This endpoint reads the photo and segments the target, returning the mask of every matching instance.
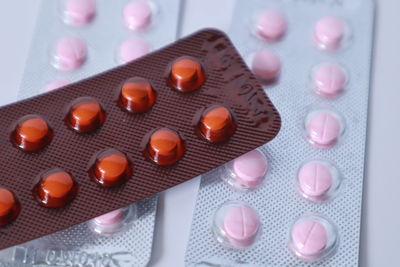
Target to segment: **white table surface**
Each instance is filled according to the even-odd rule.
[[[400,213],[399,209],[400,199],[400,140],[395,139],[400,136],[400,87],[397,79],[400,75],[400,33],[399,0],[377,0],[377,11],[374,56],[372,78],[366,172],[365,180],[360,261],[360,266],[399,266],[400,258],[398,251],[400,247]],[[2,35],[0,45],[0,106],[15,101],[22,76],[33,32],[40,0],[13,0],[11,1],[2,1],[0,8],[0,34]],[[181,267],[183,263],[197,191],[199,179],[194,179],[161,194],[155,235],[153,255],[150,266],[162,267],[167,266]],[[186,0],[182,29],[182,36],[204,27],[217,27],[223,30],[228,30],[233,4],[233,0]]]

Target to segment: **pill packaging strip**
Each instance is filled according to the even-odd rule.
[[[237,1],[231,25],[230,36],[249,65],[255,72],[254,56],[257,51],[270,51],[280,58],[282,68],[278,77],[266,83],[264,87],[282,115],[282,129],[277,138],[254,152],[258,156],[247,154],[247,161],[241,157],[230,163],[202,176],[186,256],[186,266],[358,266],[363,179],[368,107],[368,101],[374,14],[374,1],[316,1],[298,0],[276,1],[253,0],[249,1]],[[313,83],[325,81],[316,79],[315,69],[327,63],[340,64],[348,79],[339,95],[328,97],[315,93]],[[319,19],[333,16],[345,22],[344,37],[341,46],[329,51],[317,46],[314,27]],[[309,115],[319,110],[329,111],[341,124],[340,130],[336,129],[336,139],[323,147],[311,144],[310,140],[324,143],[325,139],[318,139],[319,129],[307,136],[307,129],[312,130]],[[286,33],[275,41],[262,39],[257,36],[257,19],[266,10],[273,10],[273,14],[280,13],[287,22]],[[235,186],[235,177],[242,174],[234,169],[241,160],[257,172],[264,173],[259,164],[260,153],[267,158],[267,171],[262,185]],[[302,191],[298,177],[307,173],[305,166],[310,163],[323,163],[323,167],[314,170],[314,181],[326,181],[323,169],[330,172],[331,189],[324,189],[325,183],[314,184],[308,180],[310,191]],[[280,67],[274,57],[268,57],[270,63],[260,67],[271,78],[277,74]],[[285,26],[280,16],[274,16],[272,31],[265,31],[274,39]],[[339,76],[332,70],[326,88],[334,90]],[[334,41],[328,30],[323,40],[328,44],[335,46]],[[331,122],[326,124],[326,139],[333,127]],[[310,197],[322,192],[324,197]],[[245,189],[249,187],[256,187],[250,190]]]
[[[124,63],[128,59],[134,59],[154,50],[175,40],[178,34],[178,26],[180,14],[181,0],[165,1],[156,0],[146,1],[125,0],[114,3],[105,0],[63,1],[42,1],[39,11],[35,33],[31,42],[31,49],[27,62],[19,94],[20,99],[29,97],[55,89]],[[117,261],[122,266],[126,265],[145,266],[150,261],[157,204],[157,197],[155,196],[131,206],[135,213],[130,222],[116,230],[112,236],[102,233],[94,233],[89,221],[57,233],[2,251],[0,256],[7,264],[14,265],[24,264],[31,265],[58,265],[91,264],[95,265],[101,262],[105,266],[110,260]],[[55,48],[58,41],[67,37],[78,37],[87,45],[87,57],[81,66],[77,65],[75,69],[68,71],[58,69],[54,66],[55,60]],[[132,14],[133,18],[138,16],[146,23],[136,29],[128,29],[128,25],[124,23],[124,9],[133,3],[151,7],[151,17],[146,19],[137,14]],[[132,45],[131,49],[136,52],[121,57],[121,48],[124,42]],[[74,2],[87,7],[79,10],[72,10]],[[116,226],[123,222],[115,222]],[[73,16],[76,11],[75,21]],[[68,8],[68,2],[72,7]],[[123,259],[121,263],[121,254]]]
[[[155,218],[154,214],[156,209],[157,201],[157,195],[146,200],[133,205],[126,208],[123,218],[117,222],[113,222],[109,225],[110,233],[104,232],[99,226],[94,219],[69,228],[65,230],[28,242],[22,245],[16,246],[6,249],[0,251],[0,257],[3,261],[4,266],[119,266],[147,266],[151,256]]]
[[[0,156],[4,176],[0,177],[0,197],[8,199],[1,203],[3,212],[0,221],[3,225],[1,248],[17,245],[70,227],[115,210],[138,202],[217,167],[272,140],[280,130],[280,116],[258,82],[225,34],[216,30],[206,29],[193,34],[157,51],[119,67],[53,91],[15,103],[0,108],[0,125],[10,125],[10,129],[1,133],[0,147],[3,152]],[[134,92],[147,93],[147,98],[127,99],[125,93],[129,95],[131,88]],[[144,103],[154,105],[140,114],[129,109]],[[95,119],[84,125],[86,114],[93,115]],[[117,184],[107,185],[104,181],[117,181]],[[38,114],[33,117],[26,118],[27,114]],[[80,132],[85,129],[91,129],[93,132]],[[91,107],[80,112],[80,107]],[[82,126],[89,126],[94,128],[80,128]],[[114,162],[113,156],[120,158]],[[41,150],[26,151],[32,148]],[[33,138],[41,135],[41,139]]]

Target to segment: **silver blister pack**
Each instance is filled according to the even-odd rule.
[[[49,1],[43,0],[40,6],[35,29],[19,93],[20,100],[29,97],[55,89],[91,76],[137,58],[172,42],[177,39],[181,4],[180,0],[165,1],[161,0],[123,0],[119,1],[97,0],[69,0]],[[97,224],[95,219],[60,232],[0,252],[1,266],[91,266],[95,267],[110,266],[147,266],[151,255],[157,203],[157,195],[135,205],[125,208],[117,223],[110,221],[112,226]]]
[[[6,266],[88,266],[92,267],[135,266],[147,266],[151,255],[153,238],[157,197],[156,196],[126,208],[128,213],[122,227],[111,233],[101,232],[96,228],[95,221],[93,220],[77,225],[63,231],[31,241],[22,245],[13,247],[0,251],[0,256]]]
[[[265,89],[282,116],[282,127],[278,136],[268,144],[202,176],[185,260],[187,266],[358,266],[365,153],[374,15],[374,4],[372,0],[250,0],[236,2],[229,35],[249,66],[265,85]]]

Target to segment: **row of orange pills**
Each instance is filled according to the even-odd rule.
[[[47,171],[39,175],[38,180],[33,189],[34,198],[43,206],[55,208],[64,206],[70,202],[76,197],[78,190],[78,184],[69,172],[56,168]],[[96,154],[89,170],[90,177],[101,186],[108,187],[120,185],[132,177],[134,169],[133,163],[124,152],[113,149],[107,149]],[[186,144],[182,136],[177,131],[167,128],[157,128],[144,137],[146,145],[144,155],[158,165],[165,166],[173,164],[183,157],[186,149]],[[14,145],[24,151],[33,152],[40,150],[51,143],[54,133],[48,122],[42,117],[38,115],[26,115],[18,120],[14,126],[11,135],[11,140]],[[234,115],[230,109],[222,105],[213,105],[200,111],[195,116],[198,122],[196,126],[198,131],[202,137],[212,143],[223,142],[233,135],[237,127]],[[101,127],[106,119],[106,113],[103,107],[96,99],[89,97],[77,98],[70,104],[65,121],[70,128],[78,133],[86,133],[94,131]],[[135,77],[125,81],[120,90],[118,103],[120,107],[131,113],[142,113],[151,109],[156,103],[157,94],[150,82],[143,78]],[[182,57],[175,60],[170,67],[169,83],[172,87],[181,92],[190,92],[200,88],[205,81],[204,70],[199,62],[193,58],[187,57]],[[0,188],[0,226],[7,224],[18,216],[20,209],[20,204],[14,193],[7,189]]]

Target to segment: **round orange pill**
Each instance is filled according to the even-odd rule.
[[[203,137],[212,143],[223,142],[229,139],[234,133],[237,127],[234,120],[233,116],[230,110],[226,107],[217,105],[207,108],[203,113],[199,122],[200,126],[200,131]]]
[[[39,201],[41,205],[54,208],[64,206],[70,202],[76,197],[78,186],[70,174],[60,169],[55,169],[48,171],[41,175],[38,183],[34,187],[33,191],[35,198]]]
[[[195,59],[191,57],[180,57],[173,62],[171,66],[170,75],[170,82],[173,87],[178,90],[184,92],[189,92],[197,89],[201,87],[205,81],[205,77],[203,69],[200,63]]]
[[[148,153],[151,160],[153,160],[156,164],[165,166],[166,165],[170,165],[175,163],[182,158],[185,152],[185,144],[181,137],[177,132],[167,128],[160,128],[162,129],[155,130],[150,136],[147,146]]]
[[[41,149],[50,143],[53,135],[52,131],[47,122],[43,118],[38,115],[26,115],[19,120],[16,125],[11,137],[12,140],[15,145],[25,151],[33,152]]]
[[[137,113],[142,113],[148,110],[155,104],[156,100],[156,93],[149,82],[145,78],[136,77],[128,80],[122,85],[120,95],[120,105],[125,109],[130,112]]]
[[[71,128],[80,133],[90,132],[96,130],[104,124],[105,118],[105,111],[97,100],[89,97],[83,97],[75,100],[70,106],[66,121]]]
[[[17,218],[19,214],[20,210],[21,207],[19,202],[14,193],[9,190],[4,188],[0,188],[0,226],[4,226],[6,225]]]
[[[106,187],[115,186],[119,185],[132,177],[133,171],[132,165],[127,156],[123,153],[114,149],[109,149],[102,152],[97,155],[95,162],[91,170],[92,176],[98,184]]]

